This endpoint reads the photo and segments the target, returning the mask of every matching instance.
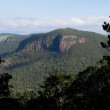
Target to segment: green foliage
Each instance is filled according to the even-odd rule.
[[[0,42],[0,55],[6,55],[12,52],[12,54],[14,50],[15,51],[21,41],[30,36],[15,35],[13,34],[11,35],[0,35],[0,39],[2,39]],[[4,38],[4,39],[3,40],[3,38]]]
[[[69,98],[68,96],[69,103],[68,101],[69,109],[67,110],[74,110],[72,109],[77,110],[104,110],[104,109],[108,110],[110,107],[108,102],[110,102],[109,94],[110,86],[109,87],[110,83],[110,66],[102,66],[101,68],[91,67],[88,68],[82,72],[81,72],[77,75],[76,80],[74,80],[70,87],[68,91],[69,95],[68,94]]]
[[[102,24],[103,29],[107,32],[110,32],[110,24],[106,22],[104,22],[103,26]]]
[[[3,73],[1,74],[0,75],[0,96],[8,96],[10,93],[10,85],[8,84],[10,79],[12,79],[12,76],[8,73]],[[2,60],[0,56],[0,64],[4,62],[6,61],[4,60]]]
[[[10,85],[8,84],[10,79],[12,79],[12,76],[10,74],[6,73],[5,73],[1,75],[0,76],[0,96],[8,96],[10,93]]]
[[[103,48],[108,48],[108,47],[105,43],[101,42],[100,43]]]
[[[110,52],[110,35],[108,33],[108,37],[109,41],[108,39],[107,43],[101,42],[101,46]],[[110,24],[106,22],[104,22],[104,24],[102,26],[105,31],[109,33],[110,31]],[[102,57],[107,61],[107,62],[110,66],[110,56],[107,55],[107,56]]]
[[[51,110],[92,110],[109,110],[110,108],[109,101],[110,103],[110,65],[104,65],[106,66],[94,67],[89,67],[85,70],[81,72],[77,75],[75,80],[71,80],[71,77],[66,77],[59,74],[49,76],[44,82],[44,85],[40,87],[44,88],[43,89],[42,91],[39,91],[39,97],[35,99],[30,101],[28,104],[29,104],[29,108],[27,109],[33,109],[46,110],[44,109]],[[105,23],[103,24],[108,25],[103,27],[105,31],[107,28],[107,33],[109,28],[107,27],[109,25]],[[110,59],[109,56],[104,56],[104,57],[109,63]],[[102,41],[101,43],[102,47],[107,48],[108,48]],[[109,47],[109,43],[108,41],[108,45]]]
[[[72,79],[71,75],[57,74],[48,76],[44,82],[43,86],[41,86],[41,91],[39,91],[39,96],[27,102],[26,109],[31,110],[31,109],[46,110],[109,110],[110,108],[109,101],[110,103],[110,66],[108,65],[98,68],[96,67],[89,67],[85,70],[79,73],[74,80]]]
[[[76,45],[71,48],[68,52],[61,53],[53,52],[22,52],[22,51],[15,53],[9,58],[6,59],[7,64],[3,65],[2,66],[2,70],[7,71],[12,71],[13,76],[14,80],[10,83],[14,84],[15,91],[10,95],[12,96],[5,98],[0,98],[0,108],[3,110],[9,110],[7,109],[16,110],[109,110],[110,108],[110,67],[109,63],[110,59],[109,56],[104,56],[104,59],[108,61],[108,65],[96,67],[94,66],[89,67],[81,72],[77,74],[72,72],[76,69],[82,70],[82,66],[86,68],[86,63],[88,62],[87,58],[89,58],[89,62],[95,56],[94,52],[98,51],[100,54],[96,38],[94,38],[87,32],[88,33],[81,32],[82,36],[87,34],[90,38],[89,42],[84,44],[85,45]],[[42,83],[39,88],[38,95],[33,90],[34,87],[36,91],[36,86],[44,80],[43,85]],[[73,31],[69,29],[68,31],[68,28],[66,33],[71,33],[71,35]],[[61,30],[56,30],[63,33],[61,34],[65,34],[65,31]],[[101,55],[97,54],[96,54],[95,60]],[[53,31],[54,32],[48,33],[49,35],[57,33]],[[74,31],[74,33],[78,35],[79,31]],[[92,49],[90,48],[94,45],[96,45],[97,46]],[[106,47],[102,42],[102,47],[106,48]],[[109,28],[103,26],[105,30]],[[79,66],[76,65],[76,62],[79,63]],[[91,43],[90,39],[91,40],[95,41]],[[108,42],[108,46],[110,46],[109,41]],[[73,77],[70,73],[74,74]],[[83,50],[86,48],[88,50]],[[47,73],[52,73],[48,75]],[[110,26],[106,24],[105,22],[105,25]],[[59,74],[59,73],[63,73],[64,74]],[[90,58],[90,54],[92,54],[91,56]],[[75,50],[73,49],[78,48]],[[46,76],[45,81],[44,79]]]
[[[21,89],[34,89],[34,90],[39,88],[38,85],[40,83],[43,81],[44,77],[48,76],[48,73],[53,73],[57,70],[60,73],[71,73],[75,75],[76,74],[81,71],[85,69],[89,66],[92,66],[96,64],[103,56],[105,51],[103,51],[99,43],[99,42],[104,41],[106,41],[107,38],[104,36],[96,33],[88,32],[67,28],[65,29],[60,29],[47,33],[40,34],[38,37],[37,34],[36,34],[28,36],[22,36],[14,37],[14,41],[13,39],[12,42],[3,43],[4,49],[6,45],[7,49],[4,51],[11,52],[10,54],[6,53],[6,64],[1,67],[3,67],[2,70],[5,71],[11,72],[13,76],[13,80],[11,82],[15,88],[16,89],[20,90]],[[35,40],[44,39],[48,36],[50,36],[54,37],[59,34],[62,35],[74,35],[79,37],[83,37],[87,41],[83,44],[76,44],[72,46],[69,50],[62,53],[57,52],[43,51],[18,51],[13,53],[12,51],[17,49],[17,46],[21,44],[22,44],[21,47],[29,44],[30,43],[34,42]],[[8,50],[8,47],[9,48],[11,49]],[[20,38],[24,37],[23,38],[23,39]],[[3,52],[2,50],[1,53]]]
[[[70,75],[59,74],[57,73],[58,74],[53,74],[49,75],[44,82],[45,83],[41,86],[39,87],[43,88],[39,91],[38,90],[39,95],[37,99],[33,99],[35,100],[29,102],[30,108],[31,109],[36,109],[34,108],[41,110],[45,110],[43,109],[50,110],[63,110],[65,105],[67,96],[66,91],[67,89],[70,85],[72,81],[72,76]]]

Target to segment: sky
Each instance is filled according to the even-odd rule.
[[[109,22],[110,20],[109,16],[110,14],[110,0],[0,0],[0,33],[10,33],[25,34],[36,33],[47,32],[56,29],[61,28],[65,28],[69,27],[75,29],[90,31],[91,31],[99,33],[104,33],[102,26],[103,22],[105,21]]]

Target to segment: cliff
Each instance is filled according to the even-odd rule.
[[[67,51],[73,46],[76,44],[81,44],[86,42],[86,39],[82,37],[74,35],[61,35],[59,34],[54,36],[44,35],[33,35],[29,38],[21,42],[17,50],[32,51],[50,51],[55,52],[53,51],[58,52],[62,52]]]

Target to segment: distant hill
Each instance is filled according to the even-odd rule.
[[[36,88],[38,84],[42,82],[43,78],[47,76],[49,72],[50,73],[56,73],[54,72],[67,73],[76,74],[84,69],[89,66],[95,65],[102,57],[105,53],[100,45],[100,42],[105,41],[107,41],[107,37],[103,35],[96,33],[78,30],[68,28],[64,29],[59,29],[46,33],[36,34],[32,34],[25,36],[21,36],[9,37],[3,41],[1,45],[4,46],[0,50],[2,54],[3,52],[2,56],[4,54],[6,58],[6,65],[5,63],[2,70],[4,71],[8,71],[13,74],[13,81],[12,81],[15,86],[15,87],[20,89],[25,87],[26,88],[31,89]],[[6,48],[4,53],[3,48]]]
[[[5,34],[0,34],[0,55],[5,54],[7,54],[14,51],[18,48],[19,43],[26,38],[30,36],[31,35],[27,35],[23,36],[25,35],[10,34],[7,34],[3,33]]]
[[[11,36],[8,34],[0,34],[0,42],[4,41],[8,36]]]

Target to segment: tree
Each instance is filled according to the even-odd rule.
[[[3,62],[5,62],[5,60],[2,60],[0,56],[0,64]]]
[[[12,75],[8,73],[4,73],[0,75],[0,96],[8,96],[10,92],[10,85],[8,84],[10,79],[12,79]],[[4,62],[6,61],[4,60],[2,60],[0,56],[0,64]]]
[[[100,42],[101,46],[110,52],[110,28],[110,24],[106,22],[104,22],[104,24],[102,26],[104,30],[108,33],[108,38],[109,40],[106,42],[108,43]],[[110,56],[103,56],[104,59],[108,61],[107,62],[110,66]]]
[[[99,68],[93,67],[89,67],[85,70],[84,71],[79,73],[77,76],[76,80],[74,80],[70,87],[69,94],[70,92],[69,96],[70,106],[70,110],[74,109],[75,110],[105,110],[103,109],[108,110],[110,109],[109,101],[110,103],[110,66],[108,65],[104,66],[103,66]]]
[[[108,65],[102,65],[99,67],[89,67],[85,70],[77,74],[76,79],[73,81],[68,90],[69,95],[68,96],[69,104],[68,102],[69,108],[68,110],[109,110],[110,108],[110,56],[104,56],[103,58],[107,61]],[[103,42],[100,43],[102,47],[106,49],[110,52],[110,35],[108,35],[109,40],[108,41],[107,43],[103,43]],[[109,33],[110,31],[110,24],[105,22],[104,23],[102,26],[105,31]]]
[[[68,87],[69,87],[71,83],[72,77],[71,75],[60,74],[56,73],[58,74],[54,74],[48,75],[50,76],[46,78],[43,85],[39,87],[43,88],[37,93],[39,93],[39,97],[35,99],[30,101],[31,102],[27,104],[30,105],[30,109],[46,110],[66,110],[65,108],[67,95],[66,91]]]

